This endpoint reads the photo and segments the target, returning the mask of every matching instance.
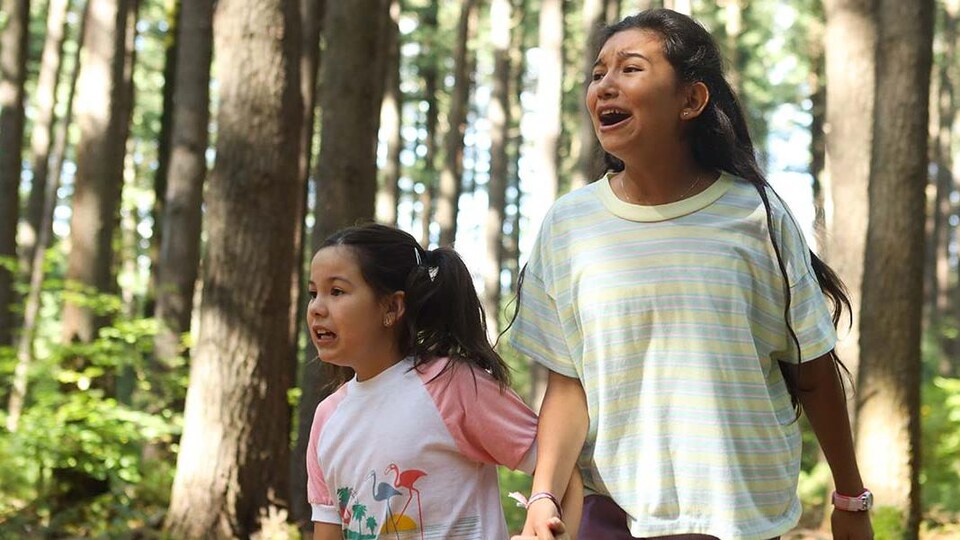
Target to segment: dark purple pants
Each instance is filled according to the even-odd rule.
[[[630,534],[627,524],[627,514],[611,498],[599,495],[589,495],[584,498],[583,513],[578,536],[581,540],[637,540]],[[713,536],[698,534],[682,534],[648,538],[644,540],[720,540]]]

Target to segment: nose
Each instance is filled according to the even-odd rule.
[[[616,96],[618,91],[617,88],[614,74],[611,70],[594,83],[596,88],[597,95],[599,98],[608,99]]]
[[[308,302],[307,312],[309,316],[322,316],[326,314],[326,304],[322,299],[321,295],[318,294]]]

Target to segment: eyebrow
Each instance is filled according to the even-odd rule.
[[[650,62],[649,58],[638,52],[625,51],[621,51],[616,54],[620,59],[631,58],[637,58]],[[594,62],[593,67],[596,67],[602,63],[601,59],[599,58]]]

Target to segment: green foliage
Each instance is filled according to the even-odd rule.
[[[871,520],[874,531],[874,538],[877,540],[896,540],[904,538],[904,518],[902,514],[898,509],[888,506],[878,506],[871,513]]]
[[[922,452],[923,450],[921,481],[923,489],[923,497],[926,506],[955,513],[960,512],[960,379],[951,379],[938,377],[923,386],[923,404],[921,410],[921,422],[923,426]]]

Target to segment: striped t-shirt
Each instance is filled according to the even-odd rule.
[[[724,174],[705,191],[679,202],[657,206],[632,205],[617,199],[606,178],[559,198],[546,217],[526,270],[512,342],[517,349],[553,371],[583,381],[591,421],[580,463],[587,491],[610,495],[628,514],[631,533],[636,537],[697,533],[728,539],[770,538],[784,533],[797,523],[802,508],[796,493],[800,464],[801,436],[777,361],[812,360],[829,352],[837,341],[830,314],[811,267],[808,248],[791,214],[770,190],[773,230],[783,257],[791,291],[790,320],[802,349],[798,355],[786,325],[784,283],[769,234],[764,206],[756,189],[744,180]]]

